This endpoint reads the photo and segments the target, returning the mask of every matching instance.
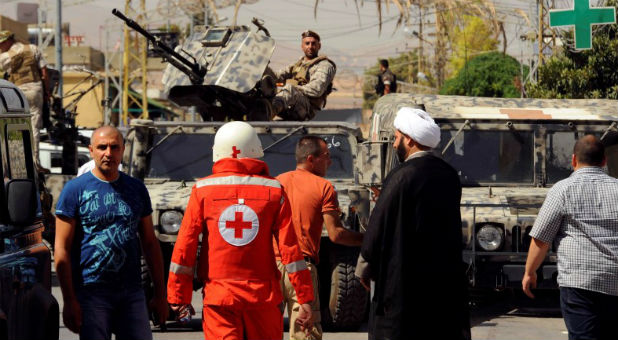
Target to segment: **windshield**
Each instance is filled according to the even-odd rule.
[[[578,138],[577,133],[575,132],[548,132],[546,141],[547,151],[546,171],[547,175],[547,184],[553,184],[567,177],[571,174],[572,170],[571,160],[573,152],[573,147]]]
[[[168,178],[174,180],[183,180],[190,181],[210,175],[212,171],[212,147],[214,140],[214,134],[173,134],[151,152],[150,166],[147,177],[154,178]],[[332,164],[328,169],[326,177],[331,179],[348,178],[353,178],[353,163],[350,145],[346,135],[319,135],[327,142],[331,156]],[[290,136],[266,151],[263,160],[268,164],[271,176],[276,176],[284,172],[292,170],[296,168],[295,153],[295,147],[298,141],[303,135],[299,134]],[[267,147],[284,136],[284,134],[259,135],[263,148]],[[153,140],[153,145],[157,144],[166,134],[156,134]]]
[[[458,171],[462,185],[468,186],[497,183],[533,184],[534,179],[533,170],[533,133],[528,131],[489,131],[463,130],[449,147],[442,157]],[[435,149],[440,153],[452,137],[456,135],[457,131],[442,131],[440,145]]]
[[[546,144],[547,146],[547,161],[546,165],[547,177],[547,182],[551,184],[568,177],[573,171],[571,160],[573,152],[573,148],[577,140],[587,134],[586,132],[548,132]],[[605,152],[607,163],[605,168],[611,176],[618,177],[618,133],[614,132],[609,132],[603,140],[605,147]],[[602,134],[598,133],[591,133],[600,138]]]

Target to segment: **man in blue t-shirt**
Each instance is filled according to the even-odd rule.
[[[56,206],[55,263],[64,301],[63,319],[66,327],[80,335],[80,339],[110,339],[113,332],[117,339],[152,339],[144,292],[141,286],[140,263],[140,243],[153,278],[155,294],[149,305],[163,323],[167,319],[168,307],[166,303],[161,250],[153,230],[151,202],[146,188],[142,182],[117,170],[124,150],[123,139],[118,130],[107,125],[94,131],[89,148],[95,163],[93,170],[68,182],[63,189]]]

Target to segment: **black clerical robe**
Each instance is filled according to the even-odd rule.
[[[447,339],[451,340],[470,339],[467,285],[462,258],[462,236],[460,211],[461,185],[456,171],[442,159],[425,152],[421,157],[413,157],[391,171],[383,183],[383,187],[371,216],[360,254],[369,264],[371,278],[375,281],[375,291],[371,306],[369,330],[371,339]]]

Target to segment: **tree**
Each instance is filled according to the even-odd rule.
[[[411,14],[418,9],[422,23],[425,22],[433,27],[434,38],[429,43],[433,49],[434,60],[432,61],[433,71],[432,75],[437,85],[441,87],[448,74],[446,69],[448,58],[451,52],[450,48],[452,44],[452,30],[456,27],[463,25],[464,17],[469,15],[480,17],[490,26],[494,32],[500,32],[502,27],[497,18],[497,11],[492,0],[425,0],[421,1],[385,0],[376,0],[371,3],[376,6],[376,12],[379,22],[379,33],[382,29],[383,10],[393,6],[399,11],[399,17],[396,24],[396,29],[402,26],[411,26],[415,16]],[[314,17],[318,12],[318,5],[323,1],[315,0],[314,5]],[[364,4],[364,0],[354,0],[358,13],[358,6]],[[426,41],[424,36],[420,36],[421,41]],[[245,0],[237,0],[241,3]],[[423,69],[424,73],[429,70]]]
[[[469,60],[454,78],[447,80],[441,89],[439,94],[491,97],[500,97],[513,98],[520,97],[521,71],[519,62],[511,56],[502,54],[501,52],[489,52],[477,56]],[[527,73],[527,68],[524,68],[524,77]]]
[[[476,55],[484,52],[496,50],[499,41],[491,35],[495,35],[490,26],[481,18],[468,15],[464,16],[464,27],[457,26],[453,29],[452,38],[452,53],[449,61],[452,72],[456,72],[462,68],[467,61]]]
[[[601,98],[618,99],[618,24],[601,26],[595,30],[591,50],[577,51],[567,48],[558,54],[552,57],[538,69],[538,82],[535,84],[527,83],[526,90],[529,97],[540,98],[571,98],[575,99],[588,98]],[[566,46],[573,46],[572,32],[566,32],[562,39],[567,42]],[[616,0],[607,2],[612,6],[616,6]]]

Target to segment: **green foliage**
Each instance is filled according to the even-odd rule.
[[[571,98],[575,99],[590,98],[599,98],[618,99],[618,25],[604,25],[595,31],[592,43],[592,50],[577,51],[566,49],[551,58],[538,69],[538,80],[536,84],[526,84],[526,90],[529,97],[538,98]],[[572,32],[568,32],[562,39],[573,45]],[[612,1],[611,5],[616,5],[616,1]]]
[[[449,59],[451,69],[456,72],[461,69],[468,59],[484,52],[496,50],[498,40],[492,37],[494,34],[482,18],[466,15],[464,18],[464,25],[463,29],[457,25],[453,30],[452,37],[452,53]]]
[[[476,56],[468,61],[455,77],[448,79],[440,90],[440,94],[491,97],[496,97],[515,98],[520,97],[521,71],[519,62],[511,56],[505,55],[499,52],[489,52]],[[526,67],[524,70],[524,78],[528,71]]]
[[[167,25],[163,25],[157,28],[161,31],[164,32],[179,32],[181,31],[179,26],[175,24],[170,24],[169,27],[169,31]]]
[[[410,83],[415,82],[417,72],[418,58],[416,51],[399,54],[399,56],[392,58],[388,58],[390,71],[394,73],[398,81],[408,82]],[[379,59],[375,65],[365,70],[365,79],[370,81],[365,81],[363,85],[363,108],[372,108],[375,102],[379,98],[375,91],[374,87],[377,76],[380,72]]]

